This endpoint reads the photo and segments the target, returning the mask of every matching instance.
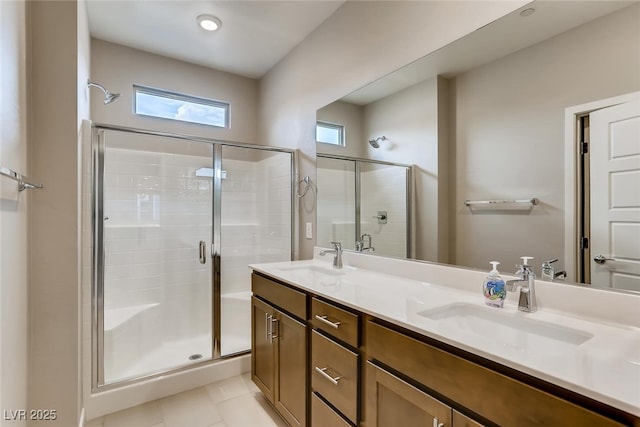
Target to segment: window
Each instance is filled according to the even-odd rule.
[[[170,92],[158,89],[134,85],[134,108],[135,114],[188,122],[201,124],[218,127],[229,128],[229,104],[214,100]]]
[[[344,125],[334,124],[318,121],[316,127],[316,141],[319,142],[339,146],[345,146],[344,131]]]

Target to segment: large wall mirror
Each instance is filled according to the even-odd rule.
[[[640,105],[637,100],[640,94],[640,3],[601,1],[537,1],[317,111],[317,122],[330,128],[334,135],[318,135],[318,187],[318,245],[335,238],[345,241],[345,247],[357,249],[363,235],[335,223],[362,221],[349,211],[364,203],[362,194],[356,199],[355,179],[339,161],[375,161],[410,166],[408,244],[406,257],[488,270],[490,261],[498,260],[504,273],[513,273],[520,256],[533,256],[536,274],[540,277],[542,261],[558,260],[551,264],[557,274],[566,270],[565,283],[578,282],[606,288],[640,291]],[[385,225],[370,229],[372,246],[383,248]],[[381,185],[373,193],[406,191],[394,185]],[[339,187],[332,170],[342,174]],[[580,156],[581,141],[590,144]],[[372,254],[398,256],[375,250]],[[342,230],[343,235],[331,234],[331,230]],[[332,191],[342,191],[338,199]]]

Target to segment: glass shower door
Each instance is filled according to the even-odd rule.
[[[102,253],[98,255],[98,298],[102,298],[97,315],[98,328],[103,350],[99,359],[98,384],[108,384],[149,374],[212,358],[212,264],[210,254],[212,231],[213,185],[211,175],[213,159],[213,145],[208,143],[104,129],[99,131],[99,151],[102,155],[98,175],[102,182],[102,193],[97,205],[98,233],[102,233]]]
[[[220,325],[220,357],[250,350],[251,344],[251,272],[247,265],[254,263],[292,260],[292,152],[224,145],[219,147],[221,154],[216,153],[216,175],[220,189],[220,203],[214,203],[216,209],[215,216],[220,218],[219,230],[213,230],[216,237],[215,247],[220,249],[220,274],[214,287],[219,289],[220,301],[219,319],[214,323]]]
[[[333,158],[317,157],[317,180],[318,184],[317,207],[317,246],[331,247],[330,241],[341,242],[343,249],[354,250],[356,241],[358,237],[358,215],[356,169],[356,162],[352,160]]]
[[[359,162],[360,176],[360,210],[361,214],[360,229],[361,235],[369,235],[367,239],[375,249],[375,253],[379,255],[404,258],[408,257],[409,219],[408,189],[409,181],[409,168],[404,166],[363,162]]]

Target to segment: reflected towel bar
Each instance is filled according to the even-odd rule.
[[[11,169],[4,167],[0,167],[0,175],[8,177],[18,182],[18,190],[22,191],[26,189],[39,189],[43,188],[43,184],[35,184],[31,183],[29,178]]]
[[[482,205],[505,204],[523,204],[538,205],[538,198],[530,198],[532,199],[510,200],[465,200],[465,206]]]

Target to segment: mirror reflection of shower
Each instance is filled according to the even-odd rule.
[[[104,105],[110,104],[110,103],[114,102],[117,98],[121,96],[121,94],[119,93],[113,93],[108,90],[103,86],[97,83],[92,82],[89,78],[87,81],[87,87],[95,87],[101,89],[105,96],[104,103],[103,101]]]
[[[324,155],[320,153],[317,156],[317,215],[316,246],[330,247],[330,241],[340,241],[344,250],[366,251],[373,252],[370,248],[375,246],[375,253],[384,256],[405,257],[411,254],[411,166],[401,164],[365,159],[341,157],[336,155]]]

